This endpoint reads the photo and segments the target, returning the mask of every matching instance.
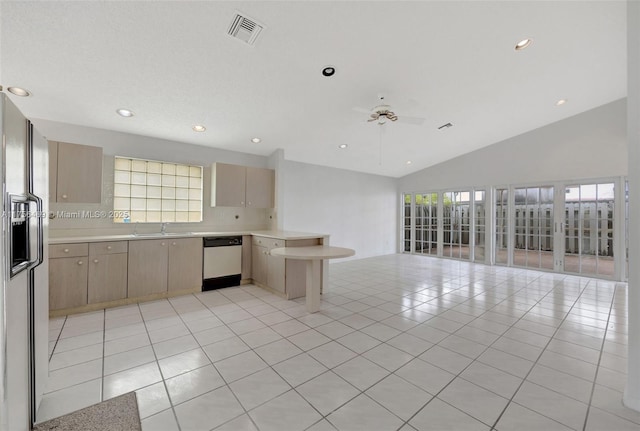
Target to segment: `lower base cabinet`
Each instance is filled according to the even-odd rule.
[[[118,241],[116,242],[107,242],[89,243],[89,249],[87,299],[88,304],[91,304],[122,299],[127,298],[128,250],[128,241]]]
[[[288,260],[282,257],[270,255],[270,251],[274,248],[318,245],[322,243],[322,239],[316,238],[311,239],[289,240],[277,239],[266,237],[254,236],[252,247],[252,276],[254,283],[284,294],[288,299],[292,299],[305,296],[306,292],[304,287],[306,282],[306,266],[304,261]],[[320,279],[321,275],[319,272],[313,276]]]
[[[88,282],[88,304],[117,300],[127,298],[127,270],[128,264],[127,257],[127,253],[117,253],[119,254],[102,255],[94,256],[89,259]]]
[[[128,297],[142,297],[158,293],[162,293],[167,291],[167,270],[169,251],[169,245],[167,240],[163,239],[144,240],[130,241],[128,259]]]
[[[76,256],[78,257],[56,258],[49,259],[49,304],[50,310],[54,310],[70,308],[82,306],[87,304],[87,286],[88,266],[87,264],[88,256]]]

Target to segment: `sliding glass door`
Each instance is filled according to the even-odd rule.
[[[565,211],[564,230],[565,234],[564,271],[569,272],[590,275],[596,275],[612,277],[614,273],[614,255],[613,238],[614,216],[614,183],[593,184],[570,185],[565,188]]]
[[[466,191],[443,192],[443,256],[461,259],[469,259],[470,253],[470,226],[471,222],[470,203],[470,193]]]
[[[433,255],[437,255],[437,217],[438,193],[415,194],[415,253]]]
[[[509,261],[509,229],[510,225],[509,208],[509,190],[505,188],[497,188],[495,194],[495,240],[494,255],[495,263],[500,264],[507,265]]]
[[[554,203],[554,190],[552,186],[545,186],[541,187],[526,187],[514,189],[514,230],[515,228],[513,259],[513,265],[533,268],[554,269],[554,213],[553,209]]]

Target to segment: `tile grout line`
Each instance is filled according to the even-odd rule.
[[[64,320],[61,326],[57,336],[55,340],[55,343],[50,355],[49,356],[49,361],[47,362],[50,362],[52,358],[55,353],[55,349],[56,349],[61,336],[63,330],[66,324],[68,316],[64,315]]]
[[[579,295],[577,296],[569,310],[566,312],[564,317],[546,344],[543,348],[530,369],[524,377],[518,387],[513,394],[492,426],[491,431],[495,430],[498,423],[510,405],[514,402],[513,400],[520,390],[533,370],[539,362],[540,358],[544,355],[549,345],[553,340],[562,325],[566,320],[580,298],[591,282],[590,279],[581,290]],[[553,421],[559,423],[558,421],[539,412],[534,412]],[[555,290],[555,286],[551,291]],[[550,390],[546,386],[545,389]]]
[[[611,313],[615,303],[616,292],[618,288],[617,284],[613,292],[611,299],[607,321],[604,334],[601,345],[600,351],[598,357],[598,362],[596,367],[596,371],[594,376],[589,399],[587,406],[584,423],[582,429],[584,431],[586,431],[588,421],[593,399],[597,382],[598,375],[606,341],[609,328],[609,324],[611,317]]]
[[[477,359],[479,357],[484,353],[490,349],[499,339],[503,337],[503,335],[501,335],[490,344],[486,346],[484,350],[478,355],[474,358],[470,358],[466,356],[442,346],[439,346],[442,348],[465,357],[472,361],[466,366],[453,378],[433,396],[433,398],[422,407],[407,420],[404,424],[410,425],[409,422],[411,420],[421,411],[437,397],[441,393],[454,381],[458,378],[460,378],[472,384],[490,392],[495,393],[476,384],[465,379],[461,376],[464,371],[472,365]],[[519,322],[528,311],[532,309],[542,301],[549,293],[553,291],[552,287],[550,290],[531,306],[527,312],[526,312],[513,323],[505,333],[510,329],[518,322]],[[510,295],[489,309],[484,312],[492,311],[491,310],[496,307],[509,298],[513,296],[518,292],[524,289],[529,285],[538,280],[542,276],[539,276],[528,284],[519,289],[511,295]],[[479,316],[475,316],[475,318],[470,321],[462,326],[452,333],[451,333],[446,337],[441,340],[435,345],[439,345],[443,341],[453,335],[460,330],[465,327],[470,323],[480,318],[484,313]],[[484,422],[477,418],[462,410],[439,398],[438,399],[441,401],[462,412],[467,415],[484,424]],[[443,369],[434,364],[431,364],[437,367]],[[535,366],[535,362],[531,367]],[[522,378],[523,383],[525,378]],[[508,405],[510,403],[507,403],[507,407]],[[497,394],[495,395],[502,396]],[[522,385],[522,381],[521,383],[520,385]],[[460,323],[462,322],[457,322]],[[529,343],[524,343],[527,344]],[[499,350],[501,349],[496,349]],[[491,367],[494,368],[496,367]]]
[[[106,309],[103,309],[103,316],[102,347],[101,370],[101,380],[100,378],[101,386],[101,393],[100,402],[104,401],[104,389],[105,387],[104,382],[105,374],[104,376],[105,366],[105,357],[104,352],[105,354],[106,332]]]
[[[160,366],[159,361],[152,342],[147,325],[147,322],[145,318],[141,308],[140,303],[137,303],[138,310],[142,319],[142,322],[145,328],[146,334],[150,344],[148,345],[150,346],[154,356],[156,365],[160,374],[165,392],[169,401],[171,410],[174,418],[178,427],[178,431],[182,429],[179,421],[172,401],[166,383],[165,379]],[[154,416],[162,412],[158,412],[155,414],[148,417]],[[144,387],[151,386],[152,385],[148,385]]]
[[[229,382],[225,378],[219,371],[209,356],[205,354],[209,360],[209,361],[216,371],[221,378],[227,388],[233,395],[235,399],[238,404],[242,409],[244,413],[234,417],[225,422],[220,424],[213,429],[218,428],[238,418],[244,414],[248,417],[252,424],[258,429],[259,428],[253,419],[248,413],[248,411],[240,401],[238,397],[232,389]],[[254,350],[248,345],[228,326],[226,322],[221,319],[205,304],[195,294],[191,294],[195,299],[203,305],[206,309],[210,311],[212,315],[219,319],[222,322],[223,326],[230,330],[233,333],[246,345],[250,348],[252,352]],[[180,319],[187,328],[192,337],[195,339],[201,350],[203,347],[193,334],[191,330],[185,322],[180,314],[176,311]],[[205,393],[208,393],[212,392],[220,388],[216,388]],[[175,310],[175,307],[168,301],[173,309]],[[234,300],[231,302],[235,304]],[[249,375],[255,374],[254,372]],[[258,355],[255,352],[254,354]],[[203,396],[202,395],[197,396]],[[220,340],[223,341],[225,340]]]

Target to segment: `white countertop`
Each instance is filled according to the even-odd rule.
[[[270,253],[276,256],[281,256],[289,259],[306,260],[319,260],[349,257],[355,255],[355,250],[347,248],[319,245],[315,246],[287,247],[276,248],[272,249]]]
[[[320,238],[329,237],[325,234],[297,232],[273,230],[265,230],[263,231],[238,231],[216,232],[198,232],[170,233],[163,235],[159,233],[155,234],[142,234],[138,235],[128,234],[104,235],[79,236],[67,237],[50,237],[48,243],[51,244],[76,243],[90,242],[121,241],[157,239],[203,237],[251,235],[278,239],[289,240]]]

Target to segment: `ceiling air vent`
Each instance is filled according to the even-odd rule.
[[[229,35],[242,41],[250,45],[254,45],[258,36],[264,27],[252,19],[237,13],[234,18],[228,32]]]

